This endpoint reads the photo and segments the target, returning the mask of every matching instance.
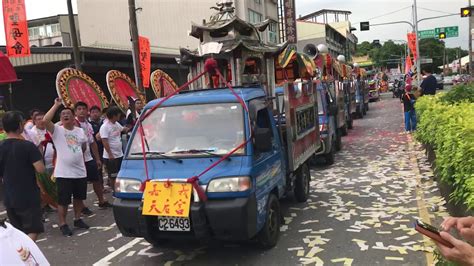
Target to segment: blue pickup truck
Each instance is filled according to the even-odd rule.
[[[143,112],[149,115],[142,121],[143,135],[139,134],[138,125],[134,128],[117,178],[113,211],[117,226],[125,237],[143,237],[154,245],[160,245],[161,240],[187,238],[213,238],[225,240],[245,240],[257,238],[263,247],[274,247],[278,240],[282,214],[278,200],[292,193],[298,202],[303,202],[308,199],[310,191],[310,179],[309,160],[320,145],[317,118],[317,106],[315,89],[310,83],[302,84],[287,83],[284,95],[275,97],[284,102],[284,106],[280,106],[279,101],[267,95],[262,87],[234,88],[236,92],[248,108],[248,113],[230,89],[215,89],[184,92],[171,97],[158,108],[150,112],[159,100],[148,103]],[[245,141],[246,145],[218,164],[199,178],[199,185],[205,192],[208,200],[202,201],[193,188],[188,217],[175,217],[171,215],[155,216],[143,215],[143,204],[145,196],[141,188],[147,177],[144,165],[145,160],[151,182],[185,183],[189,178],[197,175]]]

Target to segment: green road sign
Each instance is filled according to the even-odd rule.
[[[434,29],[430,29],[432,30],[426,30],[418,31],[418,38],[420,39],[435,38],[437,36]]]
[[[457,26],[452,26],[448,27],[443,27],[427,30],[418,31],[418,38],[421,39],[433,38],[438,39],[439,37],[439,33],[443,32],[446,34],[446,38],[451,38],[460,36],[459,35],[459,27]]]
[[[458,26],[453,26],[449,27],[445,27],[435,28],[435,35],[438,36],[439,34],[439,33],[443,32],[446,34],[446,38],[458,37],[459,35],[459,30]]]

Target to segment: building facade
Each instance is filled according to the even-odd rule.
[[[208,20],[215,11],[210,8],[216,5],[217,0],[175,0],[171,1],[155,0],[137,0],[136,5],[138,9],[137,16],[139,34],[150,39],[152,53],[178,55],[180,47],[194,49],[198,47],[199,41],[189,35],[192,23],[201,24],[203,20]],[[79,27],[81,32],[80,39],[82,47],[91,47],[130,50],[131,46],[129,30],[128,0],[114,0],[112,5],[110,1],[84,0],[78,0]],[[237,16],[252,23],[258,23],[268,18],[274,21],[261,36],[265,41],[278,42],[278,29],[277,0],[234,0]]]
[[[298,49],[302,52],[305,45],[310,43],[315,45],[324,44],[328,47],[329,53],[333,56],[344,55],[349,63],[352,61],[352,56],[355,54],[358,41],[357,37],[352,33],[352,29],[349,17],[351,13],[350,11],[337,10],[328,10],[325,9],[300,17],[297,22]]]
[[[37,47],[60,46],[72,46],[70,26],[69,22],[68,15],[58,15],[56,16],[46,17],[32,20],[28,20],[28,25],[29,39],[30,47]],[[75,15],[76,24],[77,26],[78,20],[77,15]],[[77,30],[78,35],[80,30]]]

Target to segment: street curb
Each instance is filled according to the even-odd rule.
[[[436,155],[434,150],[432,146],[427,144],[422,144],[423,149],[424,149],[427,156],[428,160],[432,167],[435,179],[437,181],[438,185],[441,195],[446,201],[446,206],[449,213],[453,216],[457,217],[474,216],[474,211],[472,210],[470,211],[465,204],[461,203],[455,203],[450,200],[450,194],[455,190],[452,186],[441,180],[441,178],[435,166]]]

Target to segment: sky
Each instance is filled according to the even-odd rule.
[[[406,40],[406,34],[410,29],[409,25],[403,24],[399,24],[384,26],[371,27],[371,31],[359,32],[359,22],[364,21],[370,21],[371,24],[382,23],[404,20],[412,21],[411,8],[414,0],[295,0],[297,16],[307,14],[322,9],[341,9],[351,11],[350,21],[358,30],[354,32],[359,39],[359,43],[363,41],[372,41],[376,39],[383,42],[390,39],[395,40]],[[467,50],[469,37],[468,28],[468,19],[457,16],[442,18],[420,22],[419,27],[420,30],[432,29],[438,27],[455,26],[459,26],[459,32],[460,36],[456,38],[448,38],[446,41],[446,47],[456,47],[460,46]],[[452,13],[459,13],[461,7],[468,6],[468,0],[418,0],[418,20],[429,17],[444,15]],[[27,14],[28,19],[32,19],[67,13],[67,9],[66,0],[26,0]],[[5,40],[4,29],[0,25],[0,45],[5,45]],[[76,0],[72,0],[74,11],[76,11]],[[4,16],[0,8],[0,17]],[[393,14],[385,15],[389,13]]]

